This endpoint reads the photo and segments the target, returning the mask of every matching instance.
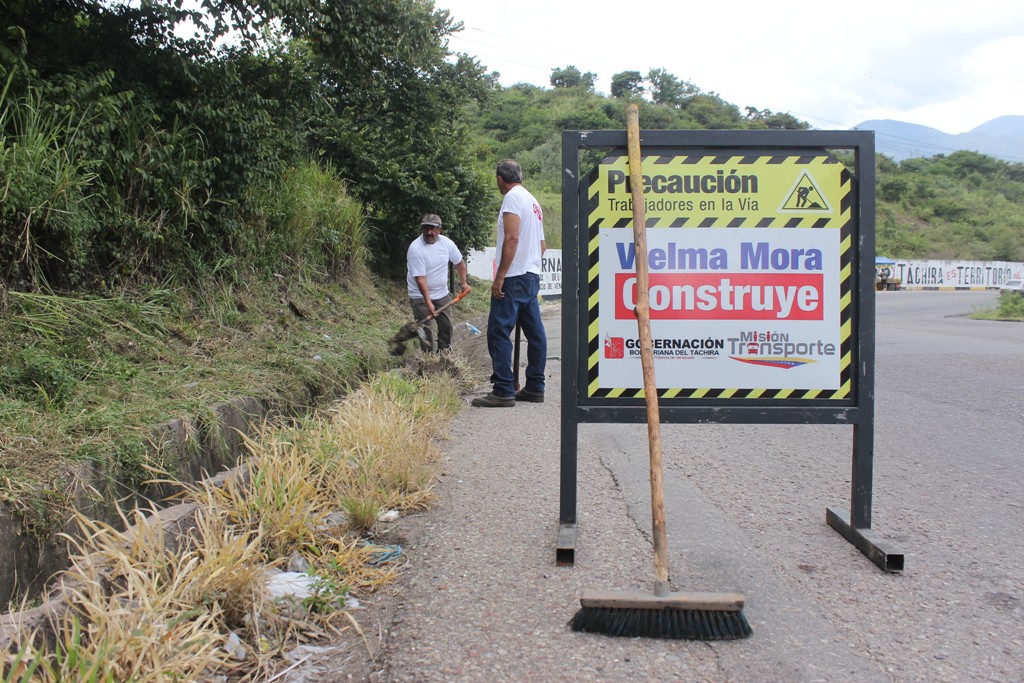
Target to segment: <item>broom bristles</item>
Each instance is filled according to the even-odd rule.
[[[727,640],[744,638],[752,634],[752,630],[743,613],[744,597],[738,593],[688,592],[670,592],[662,596],[634,591],[586,591],[581,598],[581,608],[569,623],[574,631],[599,633],[612,636],[699,640]]]
[[[710,641],[715,640],[731,640],[745,638],[752,634],[752,630],[742,611],[688,609],[675,607],[662,607],[654,609],[636,608],[582,607],[570,622],[572,630],[580,632],[598,633],[617,637],[635,637]]]

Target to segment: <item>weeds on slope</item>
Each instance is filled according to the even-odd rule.
[[[381,513],[427,507],[441,458],[436,440],[446,437],[446,425],[461,405],[460,390],[472,382],[460,360],[447,354],[443,359],[425,359],[443,369],[422,374],[394,371],[377,375],[339,403],[306,419],[284,426],[269,426],[246,444],[250,455],[220,487],[208,482],[187,486],[187,498],[198,505],[195,525],[176,548],[168,544],[157,518],[135,513],[123,520],[134,525],[124,534],[103,523],[79,519],[83,534],[63,583],[71,606],[54,630],[56,641],[46,645],[37,633],[21,632],[16,653],[6,659],[3,682],[109,681],[256,680],[270,677],[283,668],[282,654],[299,644],[357,624],[348,606],[353,597],[366,595],[394,580],[400,570],[401,550],[377,542],[374,533]],[[267,587],[281,569],[303,566],[304,590],[274,599]]]
[[[395,365],[384,344],[405,315],[386,286],[364,273],[349,278],[345,285],[298,279],[210,284],[199,292],[153,289],[140,294],[123,293],[102,297],[9,292],[0,306],[0,497],[42,529],[42,537],[61,527],[66,516],[59,503],[68,503],[83,482],[74,480],[82,469],[104,473],[127,486],[138,486],[149,476],[148,467],[163,467],[175,472],[174,454],[151,443],[154,427],[174,418],[195,418],[201,423],[216,423],[213,405],[240,396],[251,396],[287,408],[310,394],[330,399],[342,394],[348,384]]]
[[[113,293],[106,297],[21,293],[0,289],[0,500],[23,516],[23,532],[45,538],[64,528],[76,495],[92,496],[80,472],[93,471],[128,486],[143,484],[154,468],[175,471],[175,453],[154,442],[154,428],[174,418],[197,418],[199,424],[216,423],[213,407],[220,402],[248,395],[284,408],[304,408],[310,394],[329,401],[345,392],[350,384],[398,363],[388,352],[387,341],[410,316],[404,291],[359,270],[340,283],[298,277],[206,283],[193,290],[152,289],[142,292]],[[459,305],[461,315],[469,316],[486,310],[487,297],[473,295]]]

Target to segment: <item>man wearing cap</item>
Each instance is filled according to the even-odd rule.
[[[425,353],[434,351],[434,328],[430,321],[437,320],[436,351],[442,351],[451,347],[453,327],[451,309],[446,309],[437,314],[436,310],[452,299],[448,286],[448,263],[455,265],[462,289],[468,289],[466,264],[459,250],[452,240],[441,234],[442,221],[437,214],[425,214],[421,221],[421,236],[416,238],[410,245],[407,252],[407,283],[414,319],[428,322],[424,324],[425,335],[420,339],[421,348]]]

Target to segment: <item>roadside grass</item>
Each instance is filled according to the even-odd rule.
[[[168,548],[158,522],[138,512],[125,513],[123,522],[135,524],[128,534],[106,524],[79,518],[82,534],[64,584],[72,600],[68,613],[57,626],[58,640],[51,648],[41,645],[35,633],[21,632],[2,681],[147,681],[239,679],[264,680],[285,668],[283,654],[299,644],[348,628],[361,632],[347,601],[367,595],[394,580],[400,572],[401,549],[385,544],[375,530],[382,512],[421,509],[429,503],[441,460],[436,441],[445,437],[448,424],[461,405],[460,392],[474,380],[458,357],[447,355],[433,366],[378,373],[339,402],[291,424],[268,425],[246,443],[249,454],[221,488],[206,482],[185,485],[188,499],[198,504],[197,523],[182,548]],[[265,587],[269,575],[298,556],[305,560],[311,593],[300,600],[271,599]],[[360,501],[360,514],[352,515],[348,501]]]
[[[177,417],[211,418],[214,404],[243,395],[270,400],[286,411],[313,396],[327,401],[345,393],[351,384],[402,361],[387,354],[387,341],[411,316],[403,288],[356,268],[343,282],[280,277],[197,284],[190,288],[153,287],[144,291],[113,293],[106,297],[29,294],[5,290],[0,305],[0,499],[25,517],[25,527],[43,536],[64,526],[80,483],[75,465],[90,462],[95,470],[130,487],[145,482],[154,470],[175,472],[178,464],[148,442],[155,426]],[[486,287],[460,303],[460,316],[487,309]]]
[[[975,319],[1017,321],[1024,322],[1024,296],[1016,292],[1001,292],[995,308],[978,311],[970,316]]]

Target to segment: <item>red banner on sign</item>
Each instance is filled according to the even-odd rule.
[[[652,320],[795,320],[822,321],[824,317],[823,275],[803,273],[743,273],[653,273],[649,275],[650,316]],[[632,273],[616,273],[615,319],[635,319],[636,276]]]

